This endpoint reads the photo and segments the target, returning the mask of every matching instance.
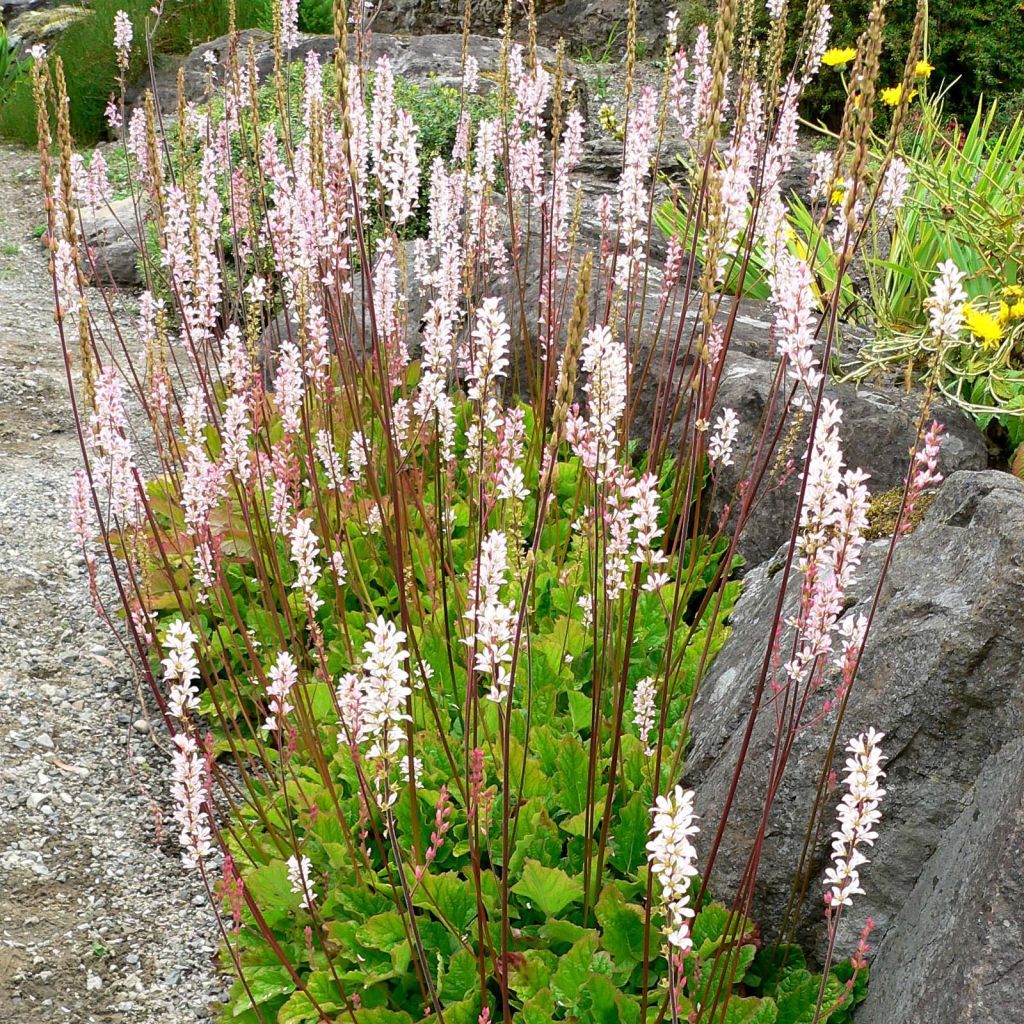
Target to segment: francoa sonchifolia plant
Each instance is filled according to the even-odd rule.
[[[366,13],[336,6],[336,92],[327,94],[316,57],[307,59],[299,127],[281,109],[272,124],[253,116],[254,62],[231,48],[222,121],[183,106],[178,137],[199,139],[168,160],[151,100],[130,145],[140,213],[159,244],[135,318],[93,315],[111,296],[83,282],[103,274],[80,244],[75,198],[89,184],[73,169],[66,120],[59,121],[55,168],[45,109],[49,92],[64,115],[62,69],[34,65],[57,310],[85,463],[72,488],[73,524],[96,580],[98,549],[113,572],[128,637],[172,737],[175,819],[184,863],[200,873],[220,912],[225,967],[236,975],[227,1019],[271,1022],[812,1021],[847,1017],[863,988],[866,939],[850,961],[813,972],[787,940],[792,922],[765,922],[780,939],[766,944],[750,914],[764,828],[791,749],[809,727],[831,731],[826,780],[871,615],[841,615],[864,541],[866,477],[842,463],[840,409],[823,395],[839,298],[824,296],[825,317],[814,317],[814,252],[798,257],[787,248],[781,181],[796,147],[796,104],[827,43],[828,6],[810,5],[796,66],[783,68],[785,4],[773,1],[770,45],[754,48],[748,9],[725,0],[714,31],[689,56],[671,46],[661,90],[634,80],[635,11],[630,7],[621,180],[598,204],[599,238],[587,237],[575,177],[587,127],[569,103],[569,66],[505,39],[498,68],[481,69],[466,45],[463,104],[485,83],[496,83],[497,117],[460,121],[452,154],[430,167],[426,238],[401,244],[420,197],[416,122],[395,101],[391,64],[374,53]],[[760,495],[791,471],[803,476],[783,578],[799,585],[798,616],[776,619],[749,711],[777,716],[777,746],[760,830],[740,891],[710,897],[728,807],[695,807],[685,781],[691,703],[728,629],[738,540]],[[741,437],[737,415],[715,402],[739,305],[723,303],[724,282],[747,263],[755,239],[769,262],[778,356],[773,401],[755,436]],[[825,890],[830,949],[854,895],[879,816],[880,735],[853,739]],[[863,41],[837,159],[849,181],[836,259],[849,261],[871,199],[864,173],[882,16],[879,2]],[[660,268],[649,255],[651,212],[667,118],[681,120],[695,144],[686,201],[691,234],[706,239],[701,266],[677,242]],[[938,480],[936,426],[908,476],[904,506]],[[295,5],[276,12],[281,106]],[[282,333],[267,388],[264,329],[283,309]],[[721,470],[737,460],[744,468],[742,486],[722,496]],[[635,411],[646,394],[655,412],[642,431]],[[827,812],[824,786],[809,829]]]

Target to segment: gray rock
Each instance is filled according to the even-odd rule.
[[[0,14],[5,24],[9,24],[13,18],[20,14],[38,9],[46,4],[48,0],[4,0],[0,5]]]
[[[97,283],[108,284],[112,282],[118,285],[133,287],[143,284],[143,278],[138,265],[140,246],[134,201],[130,196],[93,211],[83,207],[82,220],[84,240],[91,254],[91,261],[87,259],[84,265]]]
[[[414,84],[459,88],[463,77],[461,22],[459,32],[451,34],[438,33],[407,36],[375,31],[371,37],[369,60],[371,65],[384,54],[390,58],[396,75]],[[184,63],[185,99],[197,102],[208,97],[210,69],[206,62],[206,54],[212,52],[220,62],[227,56],[229,42],[226,35],[194,48]],[[469,52],[478,61],[481,71],[479,90],[484,96],[496,88],[496,74],[500,61],[500,40],[471,34],[468,45]],[[238,33],[238,48],[244,62],[251,47],[260,82],[266,81],[272,73],[274,65],[273,36],[257,28]],[[313,51],[325,62],[333,59],[336,49],[334,37],[329,35],[301,34],[290,54],[291,61],[303,60]],[[566,74],[575,81],[574,101],[583,114],[587,116],[587,92],[578,68],[569,60]],[[166,111],[176,106],[176,68],[161,89],[162,105]],[[538,47],[538,57],[546,65],[553,65],[556,53],[544,47]],[[223,67],[215,67],[214,85],[222,84],[225,72]]]
[[[555,0],[538,5],[537,38],[550,47],[563,38],[571,52],[576,53],[590,49],[601,54],[607,46],[609,59],[618,59],[622,54],[626,31],[624,6],[620,0]],[[465,6],[457,0],[385,0],[375,18],[375,26],[380,31],[407,33],[440,32],[461,33]],[[474,0],[471,6],[471,26],[473,31],[486,35],[501,36],[505,5],[503,0]],[[638,29],[642,40],[650,46],[662,36],[666,7],[655,0],[638,0]],[[512,4],[514,29],[518,38],[526,35],[525,4]],[[680,5],[702,11],[707,19],[707,6],[698,1]]]
[[[51,45],[54,40],[74,25],[92,16],[92,12],[88,7],[63,5],[54,7],[43,7],[36,9],[21,7],[22,12],[11,19],[8,25],[8,34],[11,42],[19,44],[24,51],[38,43]]]
[[[838,400],[843,412],[842,437],[847,466],[861,468],[870,474],[869,488],[875,495],[903,484],[916,438],[921,395],[896,389],[840,385],[827,388],[825,394]],[[769,405],[777,363],[768,360],[772,347],[770,332],[772,314],[766,307],[744,301],[737,319],[717,397],[715,412],[727,407],[735,411],[740,422],[735,463],[720,470],[711,522],[716,522],[725,504],[738,508],[737,489],[750,471],[745,453]],[[788,454],[798,468],[778,487],[779,477],[762,482],[757,501],[737,548],[751,565],[769,558],[790,536],[800,489],[799,465],[805,449],[807,433],[805,426],[789,445]],[[935,403],[930,415],[946,425],[948,437],[941,456],[945,472],[984,469],[988,463],[984,440],[971,419],[957,409]],[[654,414],[654,392],[640,394],[635,425],[637,436],[644,436]],[[672,439],[677,445],[684,426],[678,422]],[[771,409],[777,421],[781,401],[777,397]],[[689,365],[684,362],[679,374],[689,375]],[[782,437],[793,423],[792,415]]]
[[[917,883],[881,945],[873,963],[867,1000],[856,1015],[857,1024],[888,1024],[894,1020],[912,1024],[1001,1024],[1019,1017],[1020,964],[1024,946],[1024,876],[1020,870],[1024,855],[1024,739],[1013,738],[985,763],[965,807],[922,870]]]
[[[883,942],[901,915],[913,915],[915,885],[931,889],[935,871],[921,872],[928,859],[963,831],[956,821],[989,784],[977,781],[987,762],[1024,730],[1024,483],[1008,474],[987,471],[954,473],[943,485],[920,526],[897,545],[840,734],[840,743],[871,726],[887,734],[883,744],[888,773],[880,834],[861,877],[866,892],[844,916],[836,956],[848,954],[867,915],[876,921],[875,943]],[[778,560],[754,569],[731,620],[732,632],[699,691],[692,719],[693,746],[685,772],[685,784],[696,789],[696,805],[707,816],[700,839],[705,855],[733,777],[779,588]],[[834,719],[830,713],[822,723],[803,732],[796,742],[769,819],[752,912],[768,936],[779,933]],[[711,891],[729,897],[735,893],[760,820],[775,735],[773,707],[765,700],[757,716],[722,845],[709,881]],[[809,860],[809,895],[799,916],[798,940],[821,956],[823,937],[821,878],[828,858],[828,838],[839,793],[828,798],[823,828]],[[888,542],[868,544],[848,614],[867,613]],[[956,906],[957,927],[975,926],[981,910],[982,888]],[[811,697],[803,720],[811,719],[834,690],[828,683]],[[871,1021],[953,1020],[892,1014]],[[992,868],[1002,855],[994,848],[977,856]],[[796,589],[791,587],[784,614],[790,616],[796,608]],[[979,825],[977,844],[983,843],[985,825]],[[924,936],[900,941],[924,943]]]

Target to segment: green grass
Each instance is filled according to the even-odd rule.
[[[92,144],[106,134],[104,111],[109,97],[117,88],[117,68],[113,45],[113,20],[117,10],[125,10],[133,24],[136,43],[130,78],[136,79],[144,75],[144,26],[152,0],[94,0],[92,16],[73,25],[51,49],[51,58],[61,57],[69,94],[72,133],[79,144]],[[155,41],[157,52],[186,53],[199,43],[223,34],[228,28],[228,0],[178,0],[168,4]],[[0,136],[31,144],[36,141],[36,118],[29,77],[21,77],[0,105]],[[264,0],[240,0],[237,5],[238,28],[260,25],[265,17]]]

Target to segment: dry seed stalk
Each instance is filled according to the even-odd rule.
[[[59,150],[60,190],[60,206],[64,222],[64,237],[70,244],[76,267],[78,262],[77,232],[71,163],[73,148],[69,119],[69,100],[67,92],[62,59],[58,56],[55,61],[54,73],[56,96],[57,134]]]
[[[552,447],[560,442],[575,391],[582,340],[586,326],[591,281],[592,259],[588,252],[581,263],[571,317],[568,324],[567,340],[556,390],[552,420]]]
[[[722,0],[719,9],[719,15],[715,33],[715,44],[712,60],[712,80],[710,94],[708,120],[705,130],[705,160],[711,157],[717,139],[721,121],[722,106],[734,37],[739,11],[739,0]]]
[[[864,52],[863,79],[860,84],[860,102],[854,113],[853,126],[853,146],[849,172],[851,184],[845,197],[843,215],[846,222],[848,235],[853,238],[858,228],[855,208],[860,184],[864,179],[868,162],[875,97],[882,43],[885,0],[875,0],[869,19],[869,25],[863,36],[862,48]],[[844,266],[850,259],[847,246],[841,255],[841,262]]]
[[[916,76],[916,66],[921,57],[926,15],[926,0],[919,0],[903,75],[899,100],[893,114],[887,147],[886,166],[895,149],[905,123],[909,107],[913,82]]]
[[[156,130],[156,114],[154,97],[151,91],[147,90],[144,101],[145,136],[149,190],[153,201],[158,233],[163,234],[165,223],[163,203],[163,167]]]

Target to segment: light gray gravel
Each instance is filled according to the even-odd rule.
[[[168,807],[168,762],[162,741],[158,749],[146,723],[151,713],[140,701],[128,661],[91,607],[84,567],[65,526],[67,481],[78,464],[78,446],[65,393],[62,359],[52,317],[45,255],[32,230],[42,221],[34,152],[0,143],[0,1023],[5,1024],[107,1023],[186,1024],[213,1019],[210,1006],[224,995],[212,962],[218,933],[199,881],[181,869]]]

